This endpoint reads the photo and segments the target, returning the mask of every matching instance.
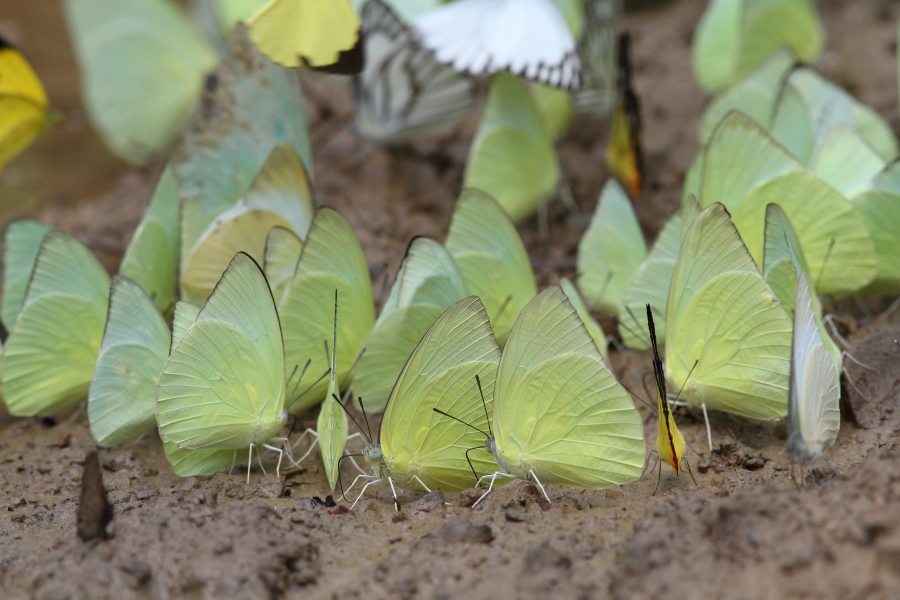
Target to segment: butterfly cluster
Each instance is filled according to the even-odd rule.
[[[140,164],[174,146],[116,276],[111,278],[81,241],[31,220],[14,221],[5,228],[0,319],[5,327],[0,382],[5,407],[16,416],[48,415],[87,401],[91,433],[102,447],[126,443],[157,429],[174,472],[185,477],[226,471],[267,451],[295,466],[294,414],[320,406],[307,456],[317,444],[332,491],[338,484],[355,407],[362,409],[366,488],[381,481],[400,488],[453,491],[515,479],[532,481],[549,501],[548,484],[601,489],[639,478],[646,455],[641,417],[607,363],[607,339],[589,309],[615,315],[625,346],[653,350],[659,424],[656,451],[677,473],[687,464],[667,389],[676,390],[679,403],[771,422],[788,416],[788,455],[797,463],[815,462],[837,437],[842,353],[826,331],[819,295],[900,294],[900,178],[896,173],[897,142],[881,117],[797,59],[813,59],[821,47],[820,25],[808,1],[712,2],[695,35],[694,69],[702,88],[717,92],[700,123],[701,148],[685,179],[683,201],[648,250],[629,197],[641,192],[637,100],[630,88],[627,39],[613,52],[614,1],[462,0],[424,10],[368,0],[358,14],[349,1],[255,0],[204,3],[210,38],[166,0],[70,0],[65,7],[85,77],[86,103],[93,122],[114,153]],[[446,239],[414,238],[378,314],[366,258],[351,225],[335,209],[316,206],[309,134],[294,68],[355,74],[356,132],[372,141],[393,144],[458,120],[475,107],[477,76],[490,76],[487,97]],[[604,112],[617,104],[607,156],[612,173],[579,246],[577,287],[567,280],[540,292],[516,224],[556,191],[561,174],[552,143],[565,132],[575,111]],[[21,57],[2,45],[0,63],[17,65],[20,85],[31,90],[28,135],[9,136],[9,156],[33,138],[50,118],[42,88]],[[117,68],[147,59],[145,85],[123,85]],[[128,21],[141,29],[128,36],[103,34]],[[368,429],[367,414],[384,412],[377,434]],[[538,28],[547,43],[522,52]]]

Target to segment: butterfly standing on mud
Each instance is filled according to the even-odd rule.
[[[667,397],[664,370],[658,351],[656,333],[652,314],[651,305],[646,304],[648,325],[653,354],[653,371],[656,384],[657,398],[658,431],[655,451],[660,461],[664,461],[674,469],[676,476],[680,475],[682,468],[686,468],[694,480],[686,455],[686,443],[683,436],[675,423]],[[662,468],[660,463],[658,480],[654,495],[658,492]]]

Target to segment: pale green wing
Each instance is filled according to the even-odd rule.
[[[157,405],[157,419],[161,437],[185,449],[238,449],[268,441],[286,421],[284,406],[285,388],[284,359],[280,327],[275,305],[261,269],[248,255],[241,253],[236,256],[195,320],[176,345],[159,378]]]
[[[743,0],[744,20],[740,48],[732,81],[738,81],[754,70],[775,52],[782,48],[789,48],[803,63],[814,63],[822,50],[824,35],[822,24],[815,8],[811,0]]]
[[[782,86],[769,126],[769,130],[772,137],[792,154],[801,164],[808,165],[812,158],[816,143],[811,116],[808,112],[803,99],[794,87],[788,82]]]
[[[606,364],[609,365],[608,346],[607,338],[599,324],[591,315],[578,290],[572,282],[566,278],[561,278],[559,284],[562,289],[577,312],[592,339],[603,357]]]
[[[514,222],[518,222],[529,216],[555,192],[560,178],[560,171],[551,138],[547,135],[539,112],[524,82],[509,74],[497,73],[493,77],[481,122],[471,147],[464,174],[463,187],[483,190],[493,196]]]
[[[715,93],[729,86],[734,80],[734,72],[737,64],[742,32],[743,3],[739,0],[711,0],[701,18],[694,33],[691,49],[691,59],[694,75],[701,89],[708,93]]]
[[[886,190],[870,190],[852,199],[852,204],[865,220],[874,245],[876,264],[876,276],[862,291],[867,294],[900,294],[900,224],[900,193]]]
[[[831,129],[818,151],[811,168],[816,175],[846,197],[850,198],[872,187],[875,179],[886,166],[884,159],[873,149],[868,144],[857,131],[843,123]]]
[[[190,229],[189,233],[199,234],[218,214],[234,205],[247,191],[275,146],[281,141],[289,142],[311,173],[310,151],[304,105],[294,76],[265,59],[248,39],[245,26],[237,25],[229,40],[229,52],[222,60],[214,76],[212,91],[207,95],[203,109],[185,135],[175,156],[174,166],[179,182],[179,195],[182,200],[193,200],[206,221]],[[196,239],[185,236],[183,229],[182,248],[184,253],[194,247]]]
[[[502,346],[519,312],[537,292],[533,273],[525,247],[513,224],[500,206],[488,195],[478,190],[467,190],[462,191],[453,215],[445,244],[462,274],[469,292],[481,298],[484,303],[498,342]]]
[[[182,477],[201,476],[210,476],[229,469],[233,465],[247,455],[246,451],[229,449],[221,450],[183,450],[173,443],[163,439],[163,447],[166,457],[170,463],[175,474]]]
[[[681,248],[672,281],[667,310],[666,367],[668,380],[673,389],[683,389],[681,398],[692,404],[758,419],[774,420],[786,414],[790,359],[791,322],[764,281],[722,204],[715,204],[702,211],[688,231]]]
[[[280,143],[272,151],[250,188],[236,204],[218,215],[200,236],[190,253],[185,252],[182,267],[182,294],[186,300],[199,304],[208,295],[235,253],[243,251],[259,262],[263,261],[268,234],[275,226],[291,230],[302,239],[307,234],[314,210],[312,193],[303,165],[290,144]]]
[[[36,221],[22,219],[11,221],[5,228],[3,238],[3,271],[2,306],[0,317],[7,330],[11,329],[20,313],[28,285],[43,237],[52,228]]]
[[[648,336],[644,334],[644,325],[641,320],[642,310],[649,303],[654,311],[658,339],[660,346],[664,346],[666,330],[666,308],[671,280],[682,239],[682,208],[674,212],[665,223],[646,258],[631,278],[623,291],[621,307],[619,309],[619,332],[625,345],[634,349],[650,349],[650,341]]]
[[[484,445],[485,433],[489,430],[488,414],[491,409],[494,385],[500,354],[483,305],[476,297],[469,297],[455,304],[436,320],[416,347],[400,374],[393,389],[381,424],[380,441],[389,475],[403,487],[419,487],[412,481],[415,476],[431,489],[457,491],[474,486],[476,479],[466,459],[466,450]],[[478,477],[493,472],[494,464],[487,452],[475,449],[469,455]],[[434,412],[433,407],[472,425],[471,427]],[[484,397],[484,405],[475,377],[480,379]]]
[[[606,368],[603,359],[576,311],[560,288],[552,287],[535,297],[520,314],[509,337],[500,362],[494,396],[493,426],[497,449],[495,457],[500,469],[523,479],[532,479],[532,474],[543,484],[560,484],[592,489],[601,489],[633,480],[640,476],[645,456],[642,421],[629,395]]]
[[[164,314],[170,314],[175,304],[176,281],[179,250],[179,221],[178,188],[173,169],[167,164],[160,176],[152,197],[141,221],[125,251],[119,270],[120,274],[131,279],[139,284],[153,300],[158,310]]]
[[[552,141],[557,141],[567,133],[575,115],[571,96],[568,91],[559,88],[536,83],[532,83],[529,88],[535,107],[540,115],[545,134]]]
[[[647,256],[647,250],[642,231],[630,200],[621,185],[614,179],[608,179],[603,189],[590,224],[579,243],[577,267],[579,287],[592,307],[618,317],[624,289]]]
[[[875,249],[865,220],[856,208],[845,198],[809,172],[803,171],[779,176],[756,188],[742,200],[733,214],[733,220],[752,256],[761,264],[764,244],[765,211],[768,204],[775,203],[782,207],[793,226],[801,245],[818,292],[834,294],[847,293],[860,289],[874,279],[876,271]]]
[[[897,158],[885,166],[882,172],[876,178],[873,184],[874,189],[881,189],[900,193],[900,158]]]
[[[771,204],[766,207],[765,246],[763,258],[763,272],[765,280],[786,312],[793,320],[795,311],[794,301],[796,295],[798,275],[803,274],[808,281],[811,275],[802,247],[790,221],[779,205]],[[822,341],[840,372],[842,360],[841,351],[827,333],[822,317],[822,307],[817,295],[812,295],[811,300],[814,306],[815,319],[820,331]]]
[[[170,0],[67,0],[63,6],[81,72],[83,98],[91,121],[114,153],[131,163],[142,163],[165,150],[175,139],[201,95],[206,77],[215,65],[216,57],[213,47],[205,41],[180,8]]]
[[[809,286],[804,275],[800,273],[796,291],[796,309],[792,348],[792,363],[788,412],[788,438],[786,450],[792,461],[796,463],[808,464],[819,458],[823,452],[835,442],[840,426],[840,398],[839,371],[823,343]]]
[[[371,280],[363,252],[349,223],[336,211],[323,207],[316,212],[294,276],[284,292],[279,308],[284,332],[285,357],[288,373],[296,367],[302,369],[310,361],[307,373],[314,379],[307,382],[301,382],[299,389],[304,390],[318,377],[329,370],[329,356],[325,351],[326,343],[331,344],[334,316],[335,291],[338,297],[337,377],[339,385],[343,385],[373,326],[375,319]],[[293,399],[289,410],[296,412],[317,404],[325,398],[328,384],[326,379],[315,384],[300,399]]]
[[[294,275],[303,247],[303,242],[291,230],[281,227],[275,227],[270,230],[266,242],[264,258],[264,270],[277,306],[281,302],[285,289]]]
[[[698,139],[700,144],[706,144],[717,124],[731,111],[736,110],[742,112],[758,123],[768,125],[773,113],[781,86],[793,67],[796,60],[789,50],[784,49],[773,54],[757,69],[746,77],[713,98],[704,110],[700,123]]]
[[[187,331],[190,326],[195,322],[200,309],[195,305],[182,301],[178,301],[175,307],[172,328],[172,334],[169,353],[171,354],[175,347]]]
[[[730,112],[716,127],[704,152],[700,202],[704,208],[718,201],[732,212],[752,189],[784,173],[801,170],[802,166],[758,124],[741,112]]]
[[[437,318],[454,303],[466,297],[466,286],[452,257],[438,242],[419,236],[411,242],[390,293],[389,299],[378,318],[365,344],[365,350],[354,373],[353,386],[355,394],[362,398],[367,411],[380,412],[384,410],[392,387],[409,356],[421,338]]]
[[[138,283],[120,275],[114,278],[111,287],[106,325],[88,396],[88,417],[92,436],[100,446],[109,447],[133,440],[156,426],[156,391],[157,381],[169,354],[170,336],[169,328],[153,301]]]
[[[110,278],[88,248],[72,236],[53,230],[46,233],[37,256],[22,308],[4,348],[2,375],[3,396],[10,414],[21,416],[51,414],[77,404],[87,395],[101,343],[109,294]]]
[[[885,160],[891,160],[900,153],[896,139],[888,123],[876,111],[854,99],[851,95],[810,68],[797,68],[788,80],[803,99],[811,124],[828,123],[829,117],[828,112],[838,110],[849,114],[856,128],[871,147],[875,149]],[[816,133],[816,139],[821,140],[827,131]]]
[[[336,351],[337,347],[337,321],[334,325],[334,333],[331,345],[331,358],[329,382],[327,393],[321,406],[316,429],[321,456],[330,489],[334,492],[339,476],[339,461],[344,452],[348,431],[348,419],[346,413],[335,398],[340,396],[340,387],[337,381]]]

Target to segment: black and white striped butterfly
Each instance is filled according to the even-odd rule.
[[[475,104],[474,82],[468,77],[436,61],[433,55],[420,44],[417,34],[406,24],[381,0],[368,0],[362,11],[362,27],[365,38],[366,63],[362,72],[354,78],[354,94],[356,106],[355,132],[363,137],[381,143],[391,143],[404,141],[433,129],[456,122],[470,112]]]

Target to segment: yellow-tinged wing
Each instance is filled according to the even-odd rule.
[[[261,269],[247,254],[238,253],[195,319],[174,347],[159,378],[157,402],[157,420],[161,437],[181,448],[212,450],[239,449],[269,441],[286,421],[284,357],[280,324],[272,296]]]
[[[466,189],[461,194],[454,212],[445,245],[460,269],[469,292],[482,298],[498,342],[502,346],[519,312],[537,292],[536,285],[528,256],[523,243],[514,225],[499,204],[489,195],[478,190]]]
[[[261,52],[274,62],[288,68],[310,67],[341,74],[354,74],[361,71],[364,57],[359,18],[349,0],[270,0],[249,19],[250,36]]]
[[[418,477],[428,488],[455,491],[475,486],[476,478],[466,459],[466,450],[483,446],[485,436],[478,430],[487,431],[489,426],[486,410],[490,411],[500,351],[494,338],[484,306],[477,297],[469,297],[456,303],[435,321],[413,352],[403,369],[391,393],[382,421],[380,439],[387,475],[404,487],[417,487],[413,478]],[[479,478],[493,471],[494,465],[486,451],[474,450],[468,455]],[[472,425],[471,427],[433,412],[434,407]],[[476,376],[480,378],[486,409],[476,382]]]
[[[4,347],[2,378],[3,394],[9,413],[19,416],[51,414],[76,404],[87,395],[102,339],[109,294],[110,279],[103,267],[86,246],[73,237],[52,229],[44,235],[22,306]]]
[[[19,50],[0,38],[0,169],[53,124],[45,91],[34,70]]]
[[[283,293],[279,307],[284,333],[285,358],[288,373],[296,367],[301,369],[310,361],[306,371],[308,379],[297,388],[304,391],[318,377],[329,370],[330,357],[325,352],[326,344],[331,344],[333,332],[335,291],[338,295],[337,379],[339,385],[344,384],[375,322],[374,305],[369,272],[364,255],[355,234],[347,221],[333,209],[323,207],[317,211],[301,254],[295,274]],[[290,410],[294,412],[313,406],[324,399],[328,385],[327,379],[323,379],[308,389],[301,399],[292,399]]]
[[[535,297],[519,315],[505,346],[498,371],[494,397],[493,426],[496,445],[495,459],[501,470],[519,478],[592,489],[601,489],[639,478],[645,455],[642,422],[629,395],[606,368],[603,359],[576,311],[559,287],[551,287]]]
[[[790,357],[791,321],[763,279],[724,207],[717,203],[701,211],[688,231],[681,248],[672,281],[667,310],[666,357],[667,379],[674,389],[683,389],[681,398],[689,403],[758,419],[773,420],[786,415]]]

